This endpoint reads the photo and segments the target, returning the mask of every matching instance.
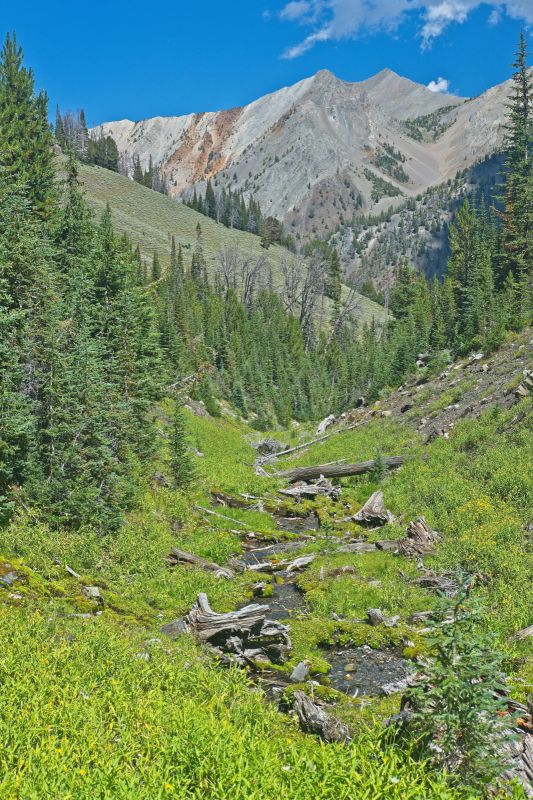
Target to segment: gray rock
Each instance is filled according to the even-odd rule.
[[[5,575],[0,577],[0,583],[7,587],[11,587],[18,577],[17,573],[15,571],[11,571]]]
[[[397,681],[385,684],[381,688],[381,693],[386,696],[389,696],[401,692],[405,691],[409,686],[409,682],[407,678],[405,678]]]
[[[101,594],[100,588],[95,586],[82,586],[82,592],[85,597],[90,600],[95,600],[95,601],[103,604],[104,600]]]
[[[303,661],[296,665],[291,674],[290,680],[295,683],[300,683],[305,681],[309,674],[309,667],[307,661]]]
[[[175,620],[162,626],[160,630],[164,634],[170,638],[175,639],[184,634],[188,633],[188,627],[183,617],[180,617]]]

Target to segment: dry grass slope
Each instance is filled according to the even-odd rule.
[[[126,233],[132,242],[139,245],[143,254],[150,259],[156,249],[163,264],[168,264],[172,234],[184,249],[185,264],[189,265],[196,239],[196,225],[200,222],[203,234],[205,256],[210,267],[214,269],[221,247],[235,247],[253,257],[266,256],[273,269],[274,282],[280,271],[281,260],[288,253],[282,247],[274,246],[265,251],[261,246],[259,237],[252,234],[227,228],[168,197],[146,188],[118,174],[98,167],[82,165],[80,171],[87,201],[97,215],[101,214],[108,201],[111,207],[115,228],[120,233]],[[378,322],[385,320],[384,308],[361,296],[358,305],[361,322],[369,321],[374,317]]]

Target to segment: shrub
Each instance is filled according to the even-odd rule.
[[[481,628],[481,608],[478,602],[470,593],[470,588],[466,583],[451,602],[447,597],[441,598],[435,611],[428,641],[430,660],[424,676],[407,696],[407,701],[414,713],[407,727],[421,755],[431,761],[435,767],[449,772],[458,785],[480,788],[492,782],[506,767],[509,722],[505,703],[501,698],[506,688],[501,666],[502,658],[494,648],[494,637]]]

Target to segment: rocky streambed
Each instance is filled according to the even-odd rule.
[[[377,650],[366,645],[359,647],[343,647],[334,645],[324,649],[324,658],[330,665],[327,682],[330,687],[351,697],[387,695],[402,691],[406,688],[408,679],[415,671],[414,665],[392,649]],[[248,550],[239,560],[249,568],[267,569],[270,563],[274,575],[270,583],[263,583],[260,588],[269,607],[268,618],[289,624],[291,619],[308,616],[309,610],[305,597],[298,587],[290,567],[293,562],[289,561],[288,569],[276,569],[290,556],[294,555],[309,541],[305,539],[281,543]],[[291,676],[283,676],[278,672],[266,675],[266,670],[262,672],[262,681],[267,684],[269,696],[276,695],[275,686],[282,688],[293,683],[300,683],[311,677],[308,667],[302,663],[295,668]],[[301,525],[301,518],[285,518],[285,530],[294,529],[293,522]]]

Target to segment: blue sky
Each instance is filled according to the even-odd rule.
[[[84,107],[90,124],[126,117],[132,119],[234,107],[326,68],[345,80],[361,80],[386,67],[415,80],[470,97],[507,78],[521,26],[533,25],[533,0],[343,0],[206,0],[202,2],[113,0],[78,3],[61,0],[24,0],[0,11],[3,32],[16,30],[28,63],[34,67],[38,84],[48,90],[52,111],[58,102],[63,110]]]

